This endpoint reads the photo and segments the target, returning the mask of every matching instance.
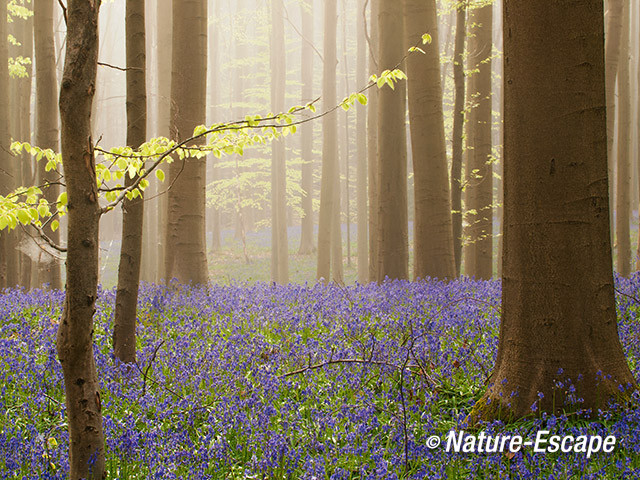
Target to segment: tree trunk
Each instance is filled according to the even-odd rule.
[[[318,239],[317,278],[329,281],[332,262],[332,231],[335,227],[334,210],[339,210],[339,204],[336,200],[335,190],[339,187],[338,174],[337,117],[335,111],[322,117],[322,131],[323,135],[322,150],[322,165]],[[323,110],[327,111],[335,105],[336,99],[336,75],[337,53],[336,49],[337,17],[337,0],[325,0],[324,5],[324,55],[323,78]]]
[[[630,156],[631,152],[630,145],[631,140],[630,136],[631,104],[629,79],[630,71],[629,43],[630,39],[630,7],[629,2],[624,2],[622,21],[622,30],[620,54],[618,65],[618,127],[616,187],[615,191],[616,207],[615,213],[617,258],[617,270],[619,274],[625,277],[629,276],[631,263],[630,224]]]
[[[378,88],[371,88],[369,92],[369,97],[367,119],[367,137],[368,189],[369,211],[368,225],[369,231],[369,281],[378,281],[378,253],[379,241],[378,218],[379,214],[378,201],[379,181],[378,164],[377,126],[378,104]],[[378,32],[379,0],[370,0],[371,8],[370,12],[369,33],[369,67],[370,73],[381,73],[376,56],[378,49]]]
[[[444,126],[436,0],[404,0],[404,9],[407,44],[411,46],[421,44],[422,33],[430,32],[433,44],[426,46],[425,55],[410,55],[407,61],[408,92],[414,178],[415,211],[414,224],[414,278],[455,278],[455,264],[449,183]]]
[[[408,215],[407,192],[407,161],[405,120],[406,116],[406,83],[402,81],[396,84],[395,89],[384,88],[379,91],[378,120],[379,188],[378,194],[379,208],[378,228],[379,234],[378,282],[383,281],[387,277],[391,279],[408,279]],[[378,24],[379,32],[379,70],[393,69],[405,54],[403,33],[404,31],[402,10],[394,0],[380,0]]]
[[[113,341],[115,357],[125,363],[135,362],[136,352],[136,319],[141,260],[144,211],[143,195],[137,198],[123,201],[122,242],[118,273]],[[127,145],[135,149],[146,141],[146,92],[145,11],[144,0],[126,0],[126,21],[127,107]],[[126,175],[125,186],[130,186],[136,179]]]
[[[357,180],[356,190],[357,198],[357,278],[359,283],[363,284],[367,283],[369,273],[368,254],[368,242],[367,179],[367,118],[366,109],[363,105],[357,104],[356,109]],[[357,0],[357,53],[356,76],[356,88],[359,88],[367,82],[367,47],[365,33],[365,0]]]
[[[616,98],[615,99],[616,83],[616,79],[618,72],[618,65],[620,53],[620,47],[622,36],[622,11],[624,0],[608,0],[606,28],[605,36],[606,84],[607,126],[607,142],[608,164],[609,188],[610,199],[614,199],[614,182],[615,178],[613,172],[614,161],[613,154],[613,149],[615,134]],[[614,202],[610,201],[610,218],[612,222],[614,218],[613,211]],[[612,237],[611,242],[613,246],[613,234],[614,230],[612,226],[611,231]]]
[[[451,197],[452,219],[454,249],[456,276],[460,276],[462,255],[462,166],[464,155],[463,147],[465,114],[465,74],[464,70],[465,44],[467,25],[466,21],[468,5],[466,1],[459,4],[457,9],[453,72],[454,76],[455,94],[453,124],[453,129],[451,175]]]
[[[176,159],[169,167],[169,185],[173,185],[168,193],[168,217],[166,263],[166,274],[168,279],[175,278],[181,283],[192,283],[198,285],[208,284],[208,270],[206,254],[205,223],[206,183],[206,163],[204,159],[190,157],[183,160]],[[206,122],[206,37],[207,5],[205,0],[173,0],[173,28],[171,94],[171,135],[173,140],[182,141],[191,137],[196,126]]]
[[[9,131],[9,90],[8,55],[8,41],[0,42],[0,65],[7,65],[7,68],[0,69],[0,194],[6,195],[17,187],[15,181],[17,174],[17,163],[15,159],[10,153],[10,147],[11,139]],[[0,287],[12,287],[18,284],[19,280],[18,257],[16,253],[17,241],[16,232],[5,230],[0,231]],[[5,14],[0,16],[0,38],[6,38],[8,34],[6,15],[7,7],[7,1],[3,0],[0,4]]]
[[[313,210],[313,125],[301,125],[300,129],[302,165],[301,170],[301,180],[304,193],[301,203],[303,214],[301,221],[301,239],[298,253],[306,255],[313,253],[315,249],[313,237],[313,227],[314,223]],[[314,34],[313,16],[314,0],[303,0],[301,4],[302,30],[301,68],[302,78],[302,103],[306,105],[313,100],[313,64],[314,52],[312,43]]]
[[[99,2],[80,0],[69,0],[67,4],[67,33],[65,63],[60,96],[61,134],[61,149],[68,196],[68,237],[66,298],[57,336],[57,349],[63,372],[66,397],[66,411],[70,440],[70,479],[93,478],[105,478],[104,440],[99,385],[93,353],[93,318],[97,294],[98,272],[98,232],[100,213],[98,201],[91,127],[91,108],[95,87],[98,53],[98,20]]]
[[[506,0],[504,14],[505,70],[505,223],[502,316],[497,358],[489,389],[471,413],[472,419],[529,415],[534,402],[540,410],[560,412],[564,408],[597,409],[606,407],[608,401],[625,395],[617,386],[635,385],[618,338],[609,235],[603,9],[602,0],[550,3],[545,0]],[[578,406],[567,405],[566,388],[555,388],[555,381],[567,382],[570,378],[576,388],[575,397],[584,400]]]
[[[271,189],[272,201],[272,240],[271,281],[285,285],[289,281],[288,264],[288,246],[286,204],[286,164],[285,137],[272,141]],[[271,1],[272,27],[271,50],[271,102],[273,113],[283,112],[285,107],[286,67],[285,62],[284,15],[282,0],[275,0]]]
[[[466,235],[468,244],[465,249],[465,274],[481,279],[490,279],[492,275],[492,224],[493,180],[491,159],[492,151],[491,126],[492,122],[491,75],[492,37],[492,4],[470,9],[469,68],[477,70],[469,79],[467,95],[473,105],[469,114],[467,139],[469,140],[467,154],[465,210],[468,226]]]
[[[209,0],[209,10],[214,13],[214,21],[209,25],[208,36],[208,87],[209,98],[208,117],[207,124],[210,125],[221,121],[218,105],[220,101],[220,78],[219,71],[220,65],[218,25],[216,22],[220,20],[220,1]],[[219,210],[214,207],[208,207],[207,228],[212,237],[210,247],[211,251],[218,251],[221,247],[221,237],[220,214]],[[216,164],[217,159],[212,155],[208,158],[207,178],[212,182],[218,179],[218,167]]]
[[[42,148],[49,148],[56,152],[59,151],[59,122],[58,117],[56,63],[54,41],[53,2],[45,1],[37,1],[33,3],[34,15],[34,36],[36,63],[36,109],[35,144]],[[56,258],[45,250],[41,251],[36,285],[48,284],[52,289],[62,289],[60,264]],[[58,175],[53,171],[45,172],[46,161],[39,161],[38,165],[38,184],[43,185],[49,183],[48,187],[43,189],[45,199],[51,203],[57,200],[59,193],[59,187],[50,183],[57,181]],[[54,231],[48,230],[47,235],[56,243],[60,243],[60,229]]]

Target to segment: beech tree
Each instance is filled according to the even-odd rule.
[[[134,362],[136,353],[135,340],[138,288],[140,276],[144,211],[144,198],[142,193],[139,197],[123,200],[122,240],[118,273],[113,340],[115,356],[123,362]],[[145,0],[126,0],[126,11],[127,107],[127,145],[136,150],[146,141],[146,125],[147,119],[146,106],[145,17]],[[126,174],[125,187],[133,186],[135,177]]]
[[[492,226],[493,180],[491,159],[492,151],[491,125],[492,121],[491,78],[492,32],[493,5],[480,0],[469,11],[469,44],[468,69],[473,72],[468,79],[467,94],[470,104],[467,125],[467,151],[465,201],[465,217],[468,225],[466,230],[467,244],[464,250],[465,273],[469,276],[474,276],[479,279],[488,279],[492,277]]]
[[[95,87],[98,53],[98,22],[99,2],[80,0],[69,0],[67,4],[67,32],[65,62],[60,94],[61,148],[69,206],[68,225],[66,293],[63,312],[57,335],[57,350],[63,373],[66,398],[66,410],[70,440],[70,479],[93,478],[104,479],[104,439],[99,386],[93,353],[93,317],[97,297],[99,240],[98,231],[100,212],[98,198],[93,141],[91,137],[91,109]]]
[[[391,279],[408,279],[408,219],[406,130],[405,126],[406,108],[406,87],[403,82],[395,89],[382,89],[379,94],[377,133],[378,139],[378,173],[379,177],[378,204],[378,262],[377,281],[382,282],[387,276]],[[384,70],[392,69],[405,54],[403,16],[402,10],[394,0],[380,0],[379,5],[378,29],[379,37],[379,69]]]
[[[555,387],[555,382],[571,379],[576,388],[575,397],[583,400],[577,408],[605,408],[609,399],[620,399],[635,382],[626,361],[618,336],[609,232],[609,201],[607,177],[607,146],[603,6],[602,0],[548,2],[544,0],[506,0],[504,6],[504,43],[505,133],[504,156],[505,205],[502,315],[496,364],[487,393],[475,406],[471,419],[513,415],[520,417],[530,413],[532,405],[547,411],[562,409],[568,399],[564,389]]]
[[[165,256],[167,281],[175,277],[180,283],[208,284],[208,270],[206,254],[205,224],[206,182],[206,164],[203,158],[187,157],[171,164],[169,170],[169,181],[172,186],[168,193],[168,215],[167,238]],[[204,124],[206,119],[206,100],[207,0],[173,0],[172,70],[171,81],[171,138],[180,141],[187,139],[191,136],[196,126]]]
[[[367,117],[364,105],[358,105],[356,113],[357,130],[356,135],[357,157],[357,274],[358,282],[362,284],[366,283],[369,275],[368,252],[369,245],[368,234],[367,177]],[[356,85],[362,85],[366,82],[367,72],[367,46],[365,34],[366,7],[365,0],[357,0],[357,50]]]
[[[378,93],[375,89],[370,93],[367,116],[367,148],[369,216],[368,220],[369,238],[369,281],[378,281],[378,238],[379,234],[378,229],[379,216],[378,207],[378,193],[379,189],[377,129],[378,101]],[[368,32],[369,36],[369,71],[378,71],[378,30],[379,0],[370,0],[370,19]]]
[[[433,43],[425,50],[423,55],[410,55],[407,60],[407,82],[414,179],[414,277],[423,279],[427,277],[450,278],[455,277],[455,259],[453,249],[453,238],[450,191],[445,140],[437,17],[437,8],[435,0],[404,0],[404,11],[407,45],[418,45],[425,31],[429,33]]]
[[[35,143],[44,148],[49,148],[57,152],[59,148],[59,126],[57,98],[58,94],[54,37],[53,2],[45,1],[37,1],[33,3],[34,15],[34,38],[35,54],[37,59],[35,80],[36,84],[36,108]],[[56,258],[46,250],[42,249],[38,265],[38,273],[36,285],[49,284],[51,288],[62,289],[61,278],[61,268]],[[38,185],[49,185],[44,191],[45,197],[49,203],[55,202],[59,194],[58,175],[54,170],[46,171],[44,162],[38,162]],[[49,234],[53,242],[60,243],[60,232],[57,230]]]

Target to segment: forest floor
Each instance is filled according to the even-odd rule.
[[[613,453],[537,453],[527,447],[516,453],[455,453],[429,447],[432,435],[444,439],[449,432],[463,430],[469,410],[482,393],[496,353],[501,283],[460,280],[453,282],[393,282],[360,286],[234,284],[198,289],[145,285],[140,293],[137,365],[132,369],[116,365],[110,349],[115,290],[100,290],[95,319],[96,361],[100,379],[107,452],[108,478],[113,479],[426,479],[615,479],[640,477],[640,397],[625,408],[615,408],[596,422],[571,414],[552,416],[532,410],[531,417],[509,426],[494,422],[485,431],[518,433],[527,438],[543,428],[559,435],[616,435],[617,442]],[[61,371],[55,351],[55,335],[63,297],[62,292],[17,290],[0,293],[0,478],[63,479],[68,469],[66,423]],[[640,275],[630,280],[618,280],[618,299],[620,335],[633,372],[640,379],[640,347],[636,298],[640,297]],[[567,384],[559,371],[558,381]]]

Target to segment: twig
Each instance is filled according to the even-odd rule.
[[[138,67],[121,67],[103,62],[97,62],[98,65],[125,72],[131,70],[139,70],[139,71],[143,70],[142,68]]]
[[[67,9],[65,5],[63,4],[62,0],[58,0],[58,2],[61,8],[62,8],[63,16],[65,23],[66,26],[68,22],[67,13]]]
[[[163,339],[156,347],[153,352],[148,364],[143,372],[136,360],[135,364],[137,368],[143,375],[143,379],[142,392],[141,397],[146,396],[146,388],[148,376],[148,373],[156,357],[159,350],[165,342]]]

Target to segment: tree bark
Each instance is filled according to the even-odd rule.
[[[470,9],[469,68],[477,71],[470,76],[467,95],[473,105],[469,113],[469,118],[467,123],[468,139],[465,199],[465,208],[468,225],[466,237],[468,244],[464,250],[465,264],[465,274],[481,279],[490,279],[492,275],[492,260],[493,180],[491,159],[492,151],[491,126],[492,122],[491,77],[492,33],[492,4]]]
[[[444,124],[436,0],[404,0],[404,9],[407,46],[421,45],[421,36],[426,32],[431,33],[432,43],[426,46],[425,55],[412,55],[407,59],[408,93],[414,179],[415,212],[414,219],[414,278],[455,278],[455,264],[449,183]]]
[[[0,194],[6,195],[17,187],[15,180],[17,176],[17,163],[10,153],[10,147],[11,139],[9,131],[9,83],[8,60],[8,41],[0,42],[0,64],[8,67],[0,69]],[[6,230],[0,231],[0,287],[12,287],[18,284],[19,280],[18,255],[16,255],[17,239],[16,232]],[[3,0],[0,4],[5,14],[0,16],[0,38],[6,38],[8,34],[6,15],[7,11],[7,1]]]
[[[166,260],[166,274],[168,279],[175,278],[179,283],[208,284],[208,270],[206,254],[205,224],[206,182],[206,163],[204,159],[190,157],[182,160],[176,159],[169,167],[169,185],[173,185],[168,193],[168,218]],[[196,126],[206,122],[206,38],[207,0],[173,0],[173,22],[171,94],[171,135],[173,140],[182,141],[191,137]]]
[[[368,223],[369,235],[369,282],[378,281],[378,252],[379,242],[378,219],[379,215],[378,200],[379,183],[378,166],[377,122],[378,108],[378,88],[371,88],[369,95],[367,121],[367,139],[368,187],[369,213]],[[380,73],[377,57],[378,48],[378,30],[379,0],[370,0],[370,21],[368,26],[369,40],[368,48],[369,52],[369,67],[370,73]]]
[[[272,201],[272,240],[271,281],[285,285],[289,281],[288,264],[288,246],[286,204],[286,164],[285,137],[272,141],[271,189]],[[272,0],[271,4],[272,26],[271,51],[271,102],[273,113],[279,113],[284,111],[285,105],[286,70],[285,60],[284,15],[282,0]]]
[[[609,229],[603,7],[602,1],[564,2],[506,0],[504,14],[505,70],[505,214],[502,316],[496,364],[487,393],[475,406],[471,419],[529,415],[534,402],[539,410],[560,412],[563,408],[604,409],[610,399],[620,399],[631,392],[619,390],[618,386],[636,385],[619,342],[614,296]],[[575,397],[584,400],[576,406],[567,405],[567,378],[576,386]],[[555,388],[555,381],[565,382],[565,388]]]
[[[622,31],[620,49],[620,56],[618,64],[618,131],[617,154],[617,167],[615,197],[616,201],[615,218],[617,254],[617,272],[626,278],[631,272],[630,213],[630,169],[631,139],[630,135],[631,105],[629,78],[630,72],[629,42],[630,38],[630,7],[629,2],[624,2],[622,21]]]
[[[300,125],[302,166],[301,171],[301,180],[304,193],[301,202],[303,213],[301,221],[301,238],[298,253],[305,255],[312,254],[315,250],[313,235],[314,218],[313,213],[313,130],[313,125]],[[302,32],[301,66],[302,82],[302,103],[306,105],[313,100],[313,63],[314,53],[312,41],[314,34],[313,14],[314,6],[314,0],[303,0],[301,4]]]
[[[337,132],[337,114],[333,112],[324,116],[322,120],[323,143],[322,150],[322,169],[318,237],[317,278],[329,281],[332,266],[342,266],[341,251],[339,259],[335,259],[335,238],[340,235],[339,228],[339,219],[336,223],[335,213],[339,211],[339,184]],[[336,75],[337,55],[336,44],[337,22],[337,0],[325,0],[324,5],[324,55],[323,78],[323,110],[327,111],[335,105],[336,99]],[[338,272],[334,272],[334,277]]]
[[[136,321],[138,290],[140,275],[144,210],[144,199],[142,195],[137,198],[123,201],[122,242],[118,273],[113,340],[115,357],[125,363],[133,363],[136,357]],[[145,0],[126,0],[126,12],[127,116],[127,145],[135,149],[146,141],[146,121],[147,117],[146,102]],[[125,186],[130,186],[136,179],[126,175]]]
[[[60,96],[61,134],[61,149],[68,196],[68,237],[66,298],[57,336],[57,349],[63,372],[66,398],[66,410],[70,440],[70,479],[93,478],[105,478],[104,442],[99,385],[93,353],[93,318],[97,294],[98,272],[98,232],[100,213],[98,201],[91,127],[91,108],[95,87],[98,53],[98,22],[99,2],[82,0],[70,0],[67,4],[67,33],[65,63]]]
[[[59,126],[57,96],[57,79],[54,40],[53,2],[47,1],[35,1],[33,5],[34,13],[34,38],[36,62],[36,109],[35,144],[42,148],[50,148],[55,152],[59,151]],[[48,284],[53,289],[62,289],[60,262],[52,255],[44,250],[40,254],[40,259],[38,267],[37,285]],[[43,189],[45,199],[51,203],[57,200],[59,193],[59,186],[53,184],[57,179],[58,175],[53,171],[45,172],[46,162],[40,160],[37,164],[38,170],[38,184],[42,185],[49,184],[49,186]],[[52,231],[48,229],[47,234],[55,243],[60,243],[60,230]]]
[[[622,36],[622,12],[624,0],[608,0],[607,3],[605,40],[606,80],[607,132],[608,171],[609,183],[609,190],[610,198],[614,199],[614,179],[613,168],[614,164],[613,149],[615,134],[616,98],[615,99],[616,82],[620,52],[620,47]],[[613,211],[613,200],[610,204],[610,218],[612,222],[614,218]],[[613,246],[613,234],[614,230],[612,224],[611,233],[612,235],[611,242]]]
[[[368,254],[368,221],[367,188],[367,119],[366,108],[358,103],[356,107],[356,135],[357,157],[357,183],[356,187],[357,205],[357,278],[359,283],[363,284],[367,283],[369,273]],[[365,0],[357,0],[357,53],[356,76],[356,88],[359,88],[366,83],[367,79],[366,67],[367,63],[367,47],[365,33]]]
[[[378,282],[383,282],[387,276],[390,279],[408,279],[408,214],[407,191],[407,161],[405,120],[406,116],[406,83],[402,81],[396,84],[395,89],[384,88],[379,91],[378,120],[377,128],[378,136],[379,174],[378,210],[379,252]],[[404,56],[405,52],[403,34],[404,30],[402,9],[392,0],[380,0],[378,24],[379,32],[379,70],[393,69]]]
[[[453,68],[455,91],[453,126],[451,177],[451,197],[452,219],[455,265],[456,276],[459,276],[461,271],[462,251],[462,169],[464,154],[463,148],[465,115],[465,74],[464,70],[465,44],[467,25],[466,21],[468,5],[466,1],[458,5],[456,16],[456,27]]]

